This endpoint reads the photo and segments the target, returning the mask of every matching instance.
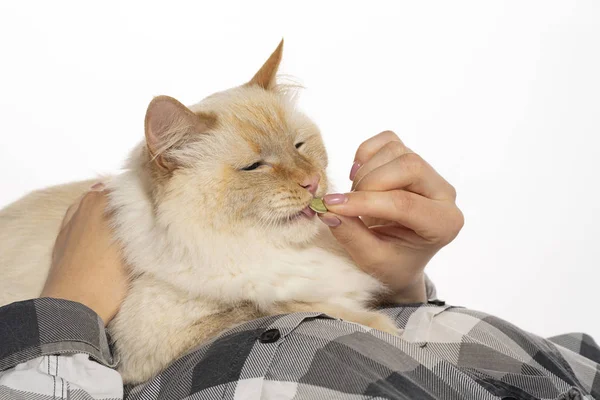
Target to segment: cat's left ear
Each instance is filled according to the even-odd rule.
[[[192,141],[201,134],[209,130],[216,123],[216,116],[202,113],[197,114],[193,112],[177,100],[168,96],[158,96],[153,99],[147,109],[145,120],[145,132],[147,148],[153,161],[162,169],[170,171],[180,166],[183,162],[180,150],[185,144]]]
[[[254,76],[246,85],[257,85],[267,90],[272,89],[276,83],[276,75],[282,58],[283,46],[284,41],[282,39],[278,46],[268,59]]]

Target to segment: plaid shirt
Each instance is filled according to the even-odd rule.
[[[142,385],[123,389],[120,375],[112,368],[119,360],[113,360],[104,327],[97,315],[83,305],[63,300],[43,298],[9,304],[0,310],[0,399],[183,399],[528,399],[600,399],[600,349],[588,335],[574,334],[545,339],[523,331],[505,321],[478,311],[448,306],[439,301],[414,305],[392,306],[381,310],[394,319],[402,332],[400,336],[394,336],[356,324],[335,319],[319,313],[299,313],[261,318],[232,329],[209,343],[195,349],[175,362],[157,377]]]

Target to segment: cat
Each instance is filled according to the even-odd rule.
[[[109,213],[116,238],[120,241],[131,276],[130,289],[118,313],[108,327],[120,360],[118,368],[125,383],[136,384],[152,378],[182,354],[236,325],[263,316],[294,312],[315,311],[394,334],[396,325],[387,317],[371,308],[372,302],[387,293],[386,287],[374,277],[360,270],[308,207],[310,199],[325,195],[329,185],[325,170],[329,162],[319,129],[306,115],[297,110],[289,87],[277,83],[277,73],[283,50],[283,41],[248,83],[209,96],[189,108],[169,96],[158,96],[149,103],[145,119],[145,139],[132,151],[123,173],[102,179],[109,191]],[[35,191],[0,211],[0,305],[39,296],[48,271],[53,244],[65,210],[96,181],[83,181]]]

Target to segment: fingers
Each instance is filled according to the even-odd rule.
[[[61,226],[61,230],[71,221],[73,217],[80,208],[85,199],[86,208],[93,204],[97,203],[99,201],[98,198],[103,198],[102,194],[101,194],[105,187],[103,183],[97,183],[91,187],[89,192],[87,192],[78,197],[78,198],[74,203],[69,206],[62,221]]]
[[[364,165],[367,162],[383,147],[390,141],[396,141],[402,143],[398,136],[393,132],[388,130],[380,133],[365,141],[359,146],[355,155],[355,160],[359,162]]]
[[[405,153],[371,170],[359,180],[355,182],[354,191],[385,191],[399,189],[407,190],[435,200],[450,200],[454,201],[456,194],[454,188],[433,169],[433,167],[415,153]],[[363,168],[365,168],[383,152],[379,151]]]
[[[105,205],[107,200],[106,196],[106,192],[98,190],[92,191],[85,193],[80,203],[80,208],[91,211],[92,210],[104,210]]]
[[[402,226],[395,224],[389,225],[377,225],[368,227],[370,230],[377,233],[379,237],[383,240],[394,242],[401,240],[404,245],[409,245],[419,243],[423,239],[412,230]]]
[[[424,239],[439,242],[452,241],[462,226],[463,222],[462,214],[453,203],[432,200],[415,193],[403,190],[392,190],[390,191],[358,191],[345,194],[346,201],[339,204],[327,204],[328,197],[324,198],[330,212],[340,215],[351,217],[363,216],[394,221],[407,228],[412,230]],[[335,195],[339,199],[339,195]]]
[[[359,265],[370,264],[373,260],[373,253],[377,253],[380,246],[381,248],[381,242],[358,217],[347,217],[328,213],[324,214],[317,214],[325,223],[331,227],[331,232],[336,239]],[[329,219],[330,221],[336,217],[341,223],[334,226],[324,221]]]
[[[394,134],[389,131],[387,131],[368,140],[361,145],[357,152],[357,156],[363,157],[358,161],[361,166],[356,172],[353,180],[353,184],[352,188],[355,189],[356,183],[371,171],[407,153],[413,152],[406,147],[402,141]],[[384,143],[382,139],[389,140]]]
[[[73,216],[79,207],[81,200],[84,196],[80,196],[77,201],[70,205],[67,210],[63,218],[61,225],[61,229],[63,229],[71,220]]]
[[[359,171],[363,170],[363,174],[365,173],[364,166],[383,148],[389,143],[393,142],[400,146],[405,146],[394,132],[390,131],[384,131],[362,143],[357,150],[355,156],[355,160],[350,173],[350,180],[356,183],[356,176]],[[374,168],[373,165],[377,166],[380,164],[372,163],[370,169]]]
[[[362,143],[356,153],[355,160],[361,166],[355,171],[356,164],[353,168],[353,182],[351,190],[372,190],[379,191],[397,189],[405,189],[433,199],[449,199],[453,201],[456,199],[456,189],[443,178],[424,160],[404,144],[393,131],[385,131]],[[376,182],[382,182],[381,177],[388,183],[384,186]],[[378,172],[364,182],[365,178],[376,171]],[[384,169],[379,169],[389,163]]]

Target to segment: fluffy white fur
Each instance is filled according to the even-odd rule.
[[[322,196],[327,189],[326,158],[318,130],[284,95],[273,90],[270,76],[276,69],[271,59],[265,65],[274,71],[259,70],[257,84],[239,87],[214,95],[177,116],[177,103],[169,103],[158,111],[149,111],[150,129],[157,129],[166,135],[159,154],[148,155],[151,143],[142,143],[134,150],[124,173],[104,180],[110,191],[110,208],[116,239],[120,241],[132,278],[130,290],[119,312],[109,328],[121,361],[118,368],[126,382],[135,383],[149,379],[182,354],[236,324],[265,315],[299,311],[317,311],[394,333],[394,324],[383,315],[369,310],[368,303],[385,290],[380,282],[360,270],[337,244],[327,228],[315,218],[299,218],[285,222],[279,218],[302,209],[312,197],[294,181],[310,171],[317,171],[323,179],[316,195]],[[39,295],[50,264],[50,253],[65,210],[94,182],[86,181],[51,188],[35,192],[0,211],[0,305]],[[241,167],[252,162],[252,146],[261,148],[266,160],[279,168],[277,173],[267,170],[242,173],[232,166]],[[216,115],[220,124],[213,134],[197,135],[185,140],[185,130],[199,125],[195,119],[207,114]],[[170,163],[178,163],[174,171],[163,172],[155,163],[164,151]],[[307,143],[300,152],[293,147],[293,141],[301,139]],[[147,131],[147,140],[161,140],[160,135]],[[263,132],[279,131],[276,141]]]
[[[141,381],[150,377],[183,351],[194,345],[202,336],[195,324],[206,316],[221,312],[225,308],[248,301],[257,305],[259,310],[266,314],[277,313],[280,302],[330,303],[349,310],[366,310],[365,306],[374,294],[382,291],[382,286],[378,281],[362,272],[348,258],[333,250],[334,242],[327,228],[323,227],[312,243],[306,246],[282,246],[267,239],[253,228],[236,234],[218,233],[202,223],[177,233],[157,227],[151,211],[152,205],[136,177],[128,172],[112,180],[109,186],[114,189],[110,204],[117,210],[117,236],[125,245],[128,260],[135,265],[135,273],[144,273],[143,277],[135,282],[117,318],[111,325],[111,331],[123,360],[120,369],[127,381]],[[176,207],[168,212],[189,219],[189,212]],[[379,327],[393,331],[393,325],[380,321]],[[314,219],[313,224],[322,224]]]

